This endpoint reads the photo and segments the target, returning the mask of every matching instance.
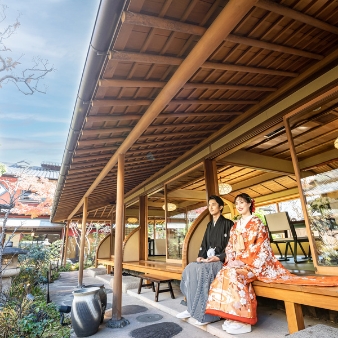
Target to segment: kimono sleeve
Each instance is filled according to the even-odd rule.
[[[263,267],[266,263],[271,257],[271,249],[269,237],[267,228],[262,222],[257,222],[257,225],[249,231],[248,239],[249,243],[248,242],[247,250],[241,254],[240,260],[250,267],[258,273],[262,272]]]
[[[209,228],[209,223],[207,227],[207,228],[204,234],[203,240],[202,241],[201,246],[199,250],[198,257],[208,258],[207,257],[208,245],[207,241]]]

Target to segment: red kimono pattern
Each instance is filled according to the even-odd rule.
[[[305,285],[334,286],[338,286],[338,277],[300,276],[293,275],[286,269],[282,265],[275,256],[270,245],[268,230],[258,217],[253,216],[246,225],[242,231],[238,231],[239,225],[238,221],[231,229],[229,242],[226,248],[226,262],[211,284],[205,313],[254,325],[257,321],[257,313],[256,315],[257,303],[255,294],[251,283],[256,280],[262,281],[268,283],[276,283]],[[233,266],[237,264],[243,264],[240,266]]]

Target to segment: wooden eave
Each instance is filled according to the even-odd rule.
[[[188,163],[187,159],[230,132],[258,116],[262,112],[337,65],[338,51],[338,5],[336,1],[286,0],[274,1],[258,0],[255,5],[233,29],[192,75],[130,146],[125,155],[125,193],[127,198],[151,181],[157,180],[167,171],[181,163]],[[175,74],[179,76],[182,63],[190,54],[228,2],[221,0],[194,1],[182,0],[132,0],[122,13],[118,31],[93,95],[92,103],[78,137],[78,141],[56,205],[53,222],[81,216],[79,203],[112,157],[139,124],[151,104],[166,90],[165,86]],[[290,159],[285,133],[281,132],[269,138],[263,137],[281,127],[281,114],[260,123],[261,128],[253,134],[248,133],[236,146],[223,144],[205,157],[218,159],[219,175],[236,187],[229,199],[239,190],[249,192],[254,198],[297,187],[292,173],[282,172],[273,177],[258,168],[246,168],[226,161],[227,149],[243,150],[248,152],[286,161]],[[314,113],[307,111],[303,120],[291,121],[300,162],[319,153],[329,151],[336,136],[333,131],[338,127],[336,97],[325,101],[320,112]],[[111,218],[116,197],[116,167],[114,165],[89,195],[89,217]],[[187,173],[186,181],[170,187],[172,191],[181,186],[193,190],[204,189],[203,174],[191,177]],[[329,162],[317,167],[308,169],[310,174],[338,164],[332,157]],[[262,176],[262,181],[245,188],[240,183],[243,179],[252,180],[256,176]],[[304,96],[302,103],[313,98]]]

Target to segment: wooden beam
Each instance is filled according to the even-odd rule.
[[[215,160],[205,159],[203,163],[204,163],[204,174],[206,190],[206,194],[205,198],[206,198],[207,205],[209,205],[208,202],[210,196],[213,195],[219,195],[218,184],[217,168]]]
[[[108,154],[103,154],[91,155],[79,157],[74,156],[72,159],[72,164],[84,162],[85,165],[87,161],[89,161],[101,159],[110,158],[112,155],[112,153],[106,153]]]
[[[236,116],[244,113],[240,111],[220,111],[210,110],[208,111],[202,111],[196,112],[196,111],[168,113],[162,113],[158,115],[157,119],[170,118],[185,117],[187,118],[193,116],[213,116],[217,115],[222,116]],[[126,120],[130,121],[135,120],[139,120],[142,116],[141,114],[137,115],[117,115],[111,114],[113,115],[92,115],[87,117],[87,122],[89,123],[98,122],[102,123],[111,122],[117,122]]]
[[[173,57],[158,55],[139,53],[118,51],[111,51],[110,56],[111,60],[119,61],[157,64],[162,64],[174,66],[178,66],[183,63],[184,59]],[[300,74],[293,72],[283,71],[265,68],[254,67],[246,66],[242,66],[231,64],[220,63],[214,62],[205,62],[199,66],[200,68],[213,69],[217,69],[227,71],[242,72],[247,73],[262,74],[279,76],[290,77],[296,77]],[[118,100],[110,100],[113,101],[120,101]],[[123,101],[128,101],[126,100],[120,100]]]
[[[140,114],[131,114],[117,115],[114,114],[110,115],[90,115],[86,117],[86,123],[101,122],[111,122],[118,121],[116,122],[128,120],[126,121],[134,120],[138,120],[144,115]],[[106,120],[105,119],[105,118],[110,118]]]
[[[129,100],[124,99],[120,99],[116,100],[117,99],[114,99],[110,100],[93,100],[92,102],[92,106],[95,107],[117,106],[149,106],[153,101],[154,100],[140,99],[127,99]],[[103,103],[106,102],[106,104]]]
[[[206,130],[190,131],[186,131],[176,132],[164,133],[147,135],[143,135],[139,137],[137,141],[157,138],[170,137],[177,137],[175,136],[187,137],[187,135],[209,134],[215,131],[211,128],[210,128]],[[121,142],[122,138],[118,138],[110,137],[112,138],[107,138],[88,140],[80,140],[78,143],[79,146],[86,146],[93,145],[116,142]]]
[[[255,6],[272,12],[292,19],[318,28],[322,30],[330,32],[338,35],[338,27],[336,27],[323,21],[317,19],[306,14],[302,13],[290,8],[271,1],[263,0],[259,0]]]
[[[179,143],[188,144],[193,142],[197,142],[204,139],[204,137],[190,137],[192,138],[184,139],[176,139],[166,140],[162,140],[150,142],[143,141],[145,142],[136,143],[130,148],[132,149],[137,147],[156,146],[162,144],[172,144]],[[157,148],[153,148],[153,150],[159,150],[163,147],[155,147]],[[167,146],[165,146],[164,148],[167,148]]]
[[[83,198],[90,195],[115,165],[118,159],[118,154],[127,152],[130,148],[139,138],[147,128],[168,104],[182,87],[201,66],[210,55],[231,32],[252,8],[258,0],[230,0],[210,26],[169,80],[165,87],[161,91],[139,121],[137,125],[129,135],[109,161],[79,202],[75,208],[68,216],[69,220],[79,210],[83,203]]]
[[[250,188],[257,185],[261,184],[265,182],[269,182],[270,181],[285,176],[280,174],[272,173],[267,172],[248,179],[246,179],[241,182],[233,184],[231,184],[234,192],[235,191]]]
[[[130,132],[133,128],[132,126],[124,127],[117,126],[117,127],[112,128],[108,128],[90,129],[83,129],[81,133],[83,137],[90,137],[97,136],[98,134],[102,134],[109,133],[107,134],[115,133],[113,134],[125,132]]]
[[[76,156],[93,153],[100,152],[108,151],[111,153],[112,153],[118,148],[115,146],[108,146],[106,147],[99,147],[95,148],[91,147],[92,148],[87,148],[81,149],[77,148],[75,151]]]
[[[88,206],[88,198],[87,196],[84,200],[83,208],[82,221],[81,235],[80,246],[79,262],[78,283],[78,288],[82,288],[83,286],[83,280],[84,260],[85,239],[86,231],[87,218]]]
[[[176,123],[178,124],[171,123],[154,125],[150,125],[147,129],[147,131],[176,128],[187,128],[203,126],[210,125],[215,125],[217,126],[228,123],[228,122],[224,120],[222,121],[207,121],[188,123]],[[82,134],[84,138],[85,137],[89,137],[101,134],[109,134],[113,133],[118,132],[120,131],[118,127],[116,128],[103,128],[99,129],[83,130]],[[133,130],[130,126],[129,131]]]
[[[284,160],[264,155],[258,154],[242,150],[236,152],[221,159],[221,163],[226,164],[224,163],[231,164],[237,166],[252,168],[260,170],[281,173],[289,175],[290,174],[294,175],[293,166],[291,161]]]
[[[180,105],[184,105],[188,104],[191,105],[195,104],[202,105],[210,105],[214,104],[221,105],[245,105],[256,104],[260,102],[256,100],[194,100],[176,99],[178,100],[173,100],[168,103],[168,105],[172,104]],[[127,100],[117,100],[101,99],[97,99],[92,101],[92,107],[96,107],[131,106],[133,106],[133,99]],[[149,105],[154,101],[149,100],[148,104],[143,105]],[[124,102],[120,104],[121,103],[115,104],[119,101]],[[140,101],[139,99],[135,101]],[[134,105],[139,105],[138,103]]]
[[[183,189],[177,189],[179,190],[175,190],[168,193],[168,197],[171,199],[180,199],[192,201],[202,201],[205,203],[206,196],[206,192],[204,191],[191,190]]]
[[[96,162],[91,161],[87,163],[86,162],[80,163],[73,163],[70,165],[70,169],[79,168],[98,166],[99,165],[105,164],[108,162],[105,160],[102,160],[98,161],[94,161]]]
[[[176,21],[157,17],[125,11],[122,16],[125,23],[129,24],[142,26],[161,29],[194,35],[202,36],[206,30],[206,28],[196,25],[188,24]],[[275,51],[302,56],[309,58],[321,60],[324,57],[318,54],[305,51],[294,48],[266,42],[254,39],[229,34],[226,40],[232,42]],[[308,24],[308,21],[304,22]],[[336,27],[329,25],[332,27],[336,28]],[[306,17],[313,18],[308,16]]]
[[[133,25],[143,26],[147,27],[156,28],[172,31],[175,31],[188,34],[200,36],[204,34],[206,30],[206,28],[200,26],[184,23],[179,21],[175,21],[167,19],[135,13],[127,11],[123,11],[121,18],[121,21],[126,24]]]
[[[231,42],[250,46],[274,51],[294,55],[300,56],[312,59],[322,60],[324,57],[321,55],[294,48],[276,44],[250,38],[230,34],[227,38],[226,41],[230,41]]]
[[[337,160],[338,160],[338,153],[337,149],[333,149],[308,158],[307,158],[299,162],[299,168],[302,170],[310,170],[321,164],[323,164]]]
[[[277,90],[277,88],[273,87],[255,86],[235,85],[207,83],[197,83],[191,82],[186,84],[181,88],[186,89],[198,89],[221,90],[225,90],[248,91],[263,91],[272,92]],[[99,81],[99,87],[106,88],[115,88],[113,87],[122,88],[163,88],[167,82],[155,81],[133,80],[123,80],[107,79],[103,79]]]
[[[292,188],[290,189],[282,190],[282,191],[275,193],[273,193],[266,195],[258,197],[255,197],[255,201],[257,205],[263,205],[267,203],[274,203],[278,201],[288,200],[289,199],[294,198],[298,198],[299,196],[299,192],[298,188]]]

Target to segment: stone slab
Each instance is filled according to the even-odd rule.
[[[122,291],[123,293],[127,293],[128,290],[138,288],[140,279],[138,277],[130,276],[122,276]],[[110,281],[110,284],[113,288],[113,285],[114,277],[112,277]]]
[[[289,337],[296,338],[337,338],[338,336],[338,328],[336,328],[322,324],[318,324],[313,326],[312,326],[305,329],[289,335]]]
[[[94,277],[98,276],[99,275],[105,275],[106,273],[106,269],[104,268],[92,268],[85,270],[87,271],[89,276]]]

